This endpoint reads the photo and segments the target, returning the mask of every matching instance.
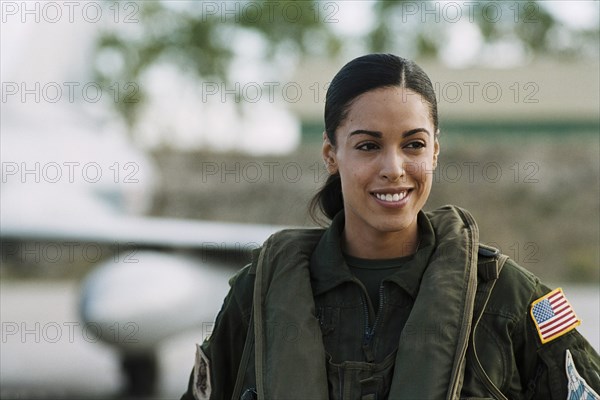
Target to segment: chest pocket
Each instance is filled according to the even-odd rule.
[[[339,339],[339,332],[338,328],[340,317],[340,307],[322,306],[316,306],[316,315],[320,325],[325,348],[336,345]]]
[[[317,318],[319,322],[323,336],[327,336],[333,333],[339,322],[339,307],[318,306],[317,309]]]
[[[320,296],[315,298],[315,311],[321,330],[323,343],[326,353],[330,354],[335,362],[340,362],[350,360],[363,360],[362,343],[365,319],[359,289],[355,284],[339,285],[338,290],[329,291]]]
[[[332,362],[330,356],[327,363],[328,382],[330,393],[329,400],[381,400],[388,399],[393,374],[396,351],[387,357],[380,363],[372,363],[348,361],[337,364]]]

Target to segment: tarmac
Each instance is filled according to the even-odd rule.
[[[79,287],[76,281],[58,282],[13,282],[0,284],[0,320],[2,328],[2,338],[0,346],[0,399],[123,399],[120,395],[123,384],[117,351],[95,338],[94,331],[98,327],[85,325],[78,319],[77,308],[79,296]],[[178,399],[186,389],[195,354],[195,343],[203,341],[203,332],[201,328],[196,331],[188,331],[164,341],[157,350],[161,378],[157,381],[158,394],[151,399]]]
[[[120,373],[118,352],[94,338],[91,326],[85,326],[78,320],[77,311],[79,288],[76,281],[49,282],[45,281],[25,282],[14,281],[0,283],[0,320],[2,328],[2,338],[0,346],[0,399],[124,399],[119,394],[123,386],[123,378]],[[186,388],[195,355],[195,344],[202,341],[204,333],[200,326],[198,330],[184,332],[163,342],[157,350],[160,368],[160,377],[157,383],[158,392],[154,400],[179,399]],[[600,285],[562,285],[566,295],[583,322],[579,330],[598,351],[600,347]]]

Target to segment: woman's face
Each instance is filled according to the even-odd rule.
[[[380,235],[394,232],[408,240],[415,240],[417,232],[417,215],[424,205],[429,195],[432,183],[432,173],[436,165],[439,146],[427,102],[418,93],[399,87],[377,88],[356,98],[349,108],[347,116],[336,131],[336,146],[332,145],[325,136],[323,154],[330,173],[340,172],[346,220],[345,230],[361,235]]]

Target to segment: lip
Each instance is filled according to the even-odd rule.
[[[396,189],[386,189],[371,191],[370,194],[375,201],[383,207],[387,208],[391,208],[395,209],[404,207],[408,202],[411,196],[412,192],[412,188],[400,188]],[[394,202],[390,202],[381,200],[376,197],[376,193],[379,194],[392,194],[401,192],[406,191],[407,193],[405,197],[398,201]]]

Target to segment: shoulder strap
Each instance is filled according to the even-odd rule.
[[[503,267],[508,258],[508,256],[501,254],[499,250],[491,246],[480,243],[478,249],[478,275],[482,280],[487,281],[494,280],[498,278]]]
[[[232,396],[232,400],[236,400],[240,399],[241,395],[242,387],[244,381],[245,375],[251,355],[253,351],[254,343],[253,313],[251,311],[251,315],[249,321],[247,333],[243,351],[240,363],[237,374],[236,381],[233,392]]]
[[[253,299],[254,353],[257,398],[261,400],[280,399],[288,399],[327,398],[328,389],[326,367],[326,355],[322,340],[316,340],[322,336],[319,323],[315,316],[314,301],[310,277],[310,258],[323,233],[321,229],[297,229],[278,232],[268,239],[260,253],[256,265]],[[277,327],[293,327],[296,334],[292,340]]]
[[[427,268],[422,276],[418,294],[405,327],[412,327],[412,335],[405,329],[400,339],[389,397],[394,399],[423,398],[457,400],[462,386],[466,355],[472,330],[473,310],[477,288],[477,280],[478,228],[473,218],[468,212],[457,207],[448,206],[426,214],[435,232],[437,244],[429,260]]]
[[[482,279],[481,290],[485,295],[481,298],[477,300],[476,309],[478,314],[474,316],[473,330],[471,336],[469,348],[469,352],[474,361],[475,368],[475,372],[479,378],[494,397],[496,400],[509,400],[491,380],[485,371],[479,359],[475,344],[475,334],[479,323],[482,317],[494,287],[502,269],[508,259],[508,256],[501,254],[499,250],[490,246],[480,244],[478,254],[478,276]]]

